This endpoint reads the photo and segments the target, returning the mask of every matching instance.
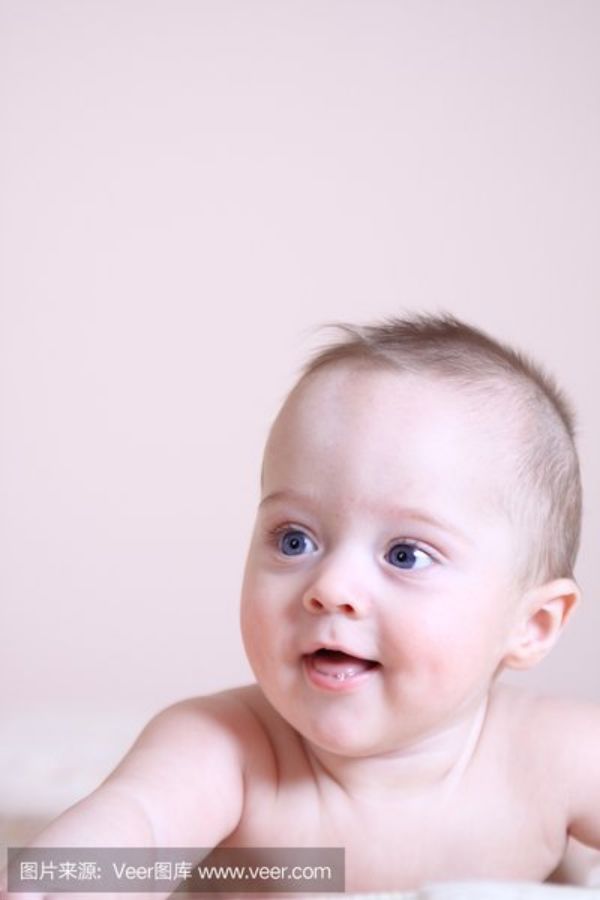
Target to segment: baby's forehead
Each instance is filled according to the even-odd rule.
[[[497,437],[515,437],[515,425],[523,418],[520,412],[522,404],[513,384],[489,379],[463,381],[427,371],[403,371],[389,365],[376,365],[372,363],[343,361],[317,371],[300,380],[290,393],[281,411],[314,424],[316,416],[326,410],[329,417],[348,416],[349,410],[369,413],[376,406],[388,409],[390,416],[399,411],[400,404],[426,406],[433,416],[451,415],[465,430],[465,437],[483,433]],[[369,426],[369,415],[362,416],[365,426]]]
[[[461,462],[486,456],[491,463],[484,471],[487,483],[497,485],[500,472],[516,454],[514,400],[489,387],[472,385],[467,388],[449,379],[423,372],[403,372],[392,368],[339,363],[312,373],[297,384],[288,397],[273,426],[266,450],[266,461],[276,461],[282,454],[297,453],[300,444],[308,451],[317,448],[330,455],[344,452],[344,442],[363,447],[375,447],[383,459],[387,446],[392,454],[408,445],[420,447],[425,466],[446,450],[455,454]],[[413,439],[416,431],[421,437],[421,444]],[[414,465],[418,466],[419,458],[412,457]]]

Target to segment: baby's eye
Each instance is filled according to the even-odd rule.
[[[427,567],[433,563],[434,561],[430,555],[412,543],[406,542],[399,542],[391,548],[386,557],[392,565],[407,570],[418,569]]]
[[[277,546],[282,553],[287,556],[292,556],[301,555],[305,552],[311,552],[310,546],[312,551],[316,550],[314,543],[304,532],[296,529],[288,529],[278,533],[277,540]]]

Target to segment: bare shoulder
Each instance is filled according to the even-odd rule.
[[[600,725],[600,705],[585,701],[569,699],[532,692],[506,684],[500,683],[492,691],[490,708],[499,725],[504,729],[508,729],[514,738],[519,731],[523,739],[534,745],[547,746],[550,739],[555,752],[559,747],[569,747],[573,742],[578,746],[585,742],[585,736],[590,737],[589,730]]]
[[[497,683],[491,692],[486,725],[487,739],[484,745],[496,762],[505,761],[511,777],[517,780],[523,778],[533,788],[537,784],[555,807],[562,806],[567,817],[570,795],[576,784],[582,777],[582,768],[588,771],[591,763],[600,758],[600,707],[591,703],[536,693],[503,683]]]
[[[238,763],[242,766],[246,738],[252,730],[255,720],[243,698],[243,689],[232,689],[209,695],[187,698],[171,705],[157,713],[144,728],[129,754],[114,772],[122,772],[133,751],[140,757],[161,750],[175,750],[181,767],[186,761],[188,753],[195,764],[200,749],[205,753],[215,747],[237,757]]]
[[[555,760],[556,777],[562,780],[565,794],[568,835],[587,845],[600,850],[600,705],[585,701],[547,700],[544,720],[552,755]]]
[[[569,774],[578,776],[582,773],[573,771],[573,763],[595,762],[600,759],[600,705],[587,701],[524,692],[520,701],[522,715],[532,742],[536,748],[554,759],[562,772],[565,780]]]
[[[499,719],[515,747],[515,756],[519,759],[522,771],[529,779],[536,775],[544,784],[549,798],[563,817],[569,836],[600,850],[600,705],[592,702],[529,693],[503,684],[498,691],[496,708]]]
[[[155,715],[145,727],[129,751],[101,787],[133,796],[144,809],[153,826],[156,843],[162,845],[214,846],[235,829],[241,817],[244,803],[244,781],[249,755],[262,738],[263,729],[247,698],[248,690],[240,688],[200,697],[188,698],[171,705]]]

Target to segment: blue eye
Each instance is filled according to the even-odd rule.
[[[310,548],[306,548],[309,543],[314,549],[314,544],[310,538],[303,532],[299,530],[287,530],[279,534],[278,542],[278,546],[281,552],[287,556],[293,556],[302,555],[305,551],[310,552]]]
[[[396,567],[407,570],[419,569],[427,567],[433,563],[433,559],[430,555],[413,544],[406,542],[399,542],[391,548],[386,558]]]

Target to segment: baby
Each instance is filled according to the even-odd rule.
[[[449,315],[393,319],[371,326],[339,326],[343,337],[314,356],[283,405],[268,437],[262,474],[262,496],[244,574],[241,603],[242,637],[258,683],[175,704],[154,717],[118,767],[94,793],[71,808],[35,839],[36,846],[284,847],[344,847],[346,891],[404,890],[432,882],[483,879],[545,881],[562,861],[568,837],[600,849],[600,707],[533,696],[497,681],[503,669],[527,669],[552,650],[580,596],[573,574],[580,533],[581,489],[571,410],[552,380],[526,358]]]

